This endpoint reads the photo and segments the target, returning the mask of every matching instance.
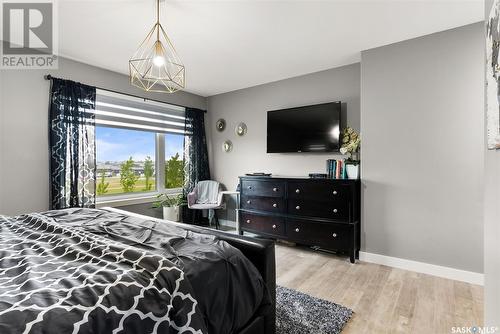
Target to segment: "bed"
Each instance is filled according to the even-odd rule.
[[[275,333],[275,269],[274,244],[270,241],[253,239],[195,226],[164,221],[109,208],[103,209],[67,209],[9,217],[0,216],[0,333],[207,333],[224,334]]]

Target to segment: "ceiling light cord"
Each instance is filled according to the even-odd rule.
[[[159,33],[160,23],[160,0],[157,0],[157,14],[156,12],[157,16],[157,41],[159,41],[160,37]]]

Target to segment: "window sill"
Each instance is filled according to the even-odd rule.
[[[96,208],[111,207],[118,207],[131,205],[138,204],[151,203],[155,202],[157,197],[161,193],[157,192],[151,192],[153,193],[144,194],[117,196],[111,196],[108,198],[104,197],[96,199]],[[181,187],[176,189],[169,189],[161,192],[170,195],[177,195],[182,193]]]

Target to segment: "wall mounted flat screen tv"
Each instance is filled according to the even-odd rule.
[[[339,146],[341,111],[341,102],[333,102],[328,103],[278,110],[268,111],[267,118],[267,153],[308,152],[334,152],[339,151],[340,145]]]

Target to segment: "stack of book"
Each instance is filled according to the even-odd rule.
[[[328,159],[327,161],[326,168],[328,175],[329,178],[338,179],[347,179],[346,169],[345,166],[345,162],[342,160]]]

